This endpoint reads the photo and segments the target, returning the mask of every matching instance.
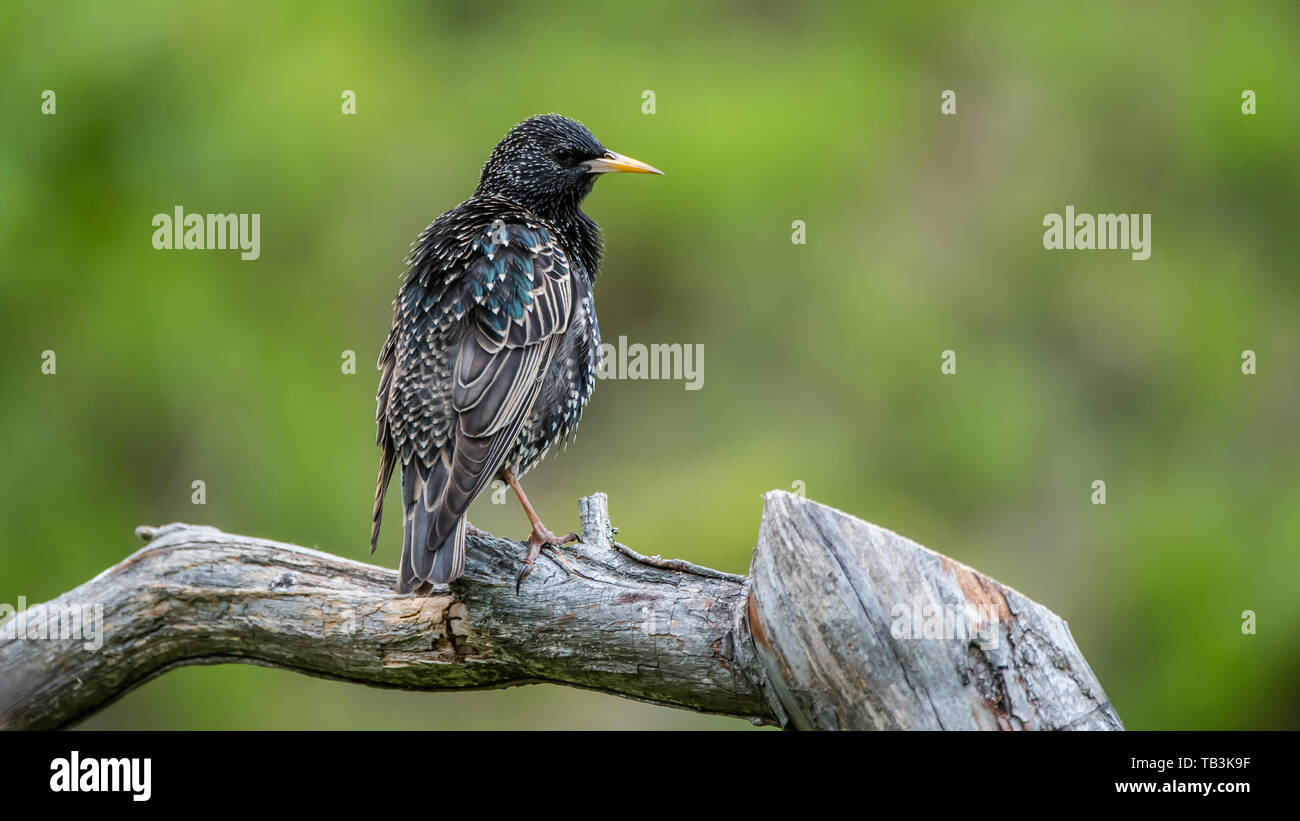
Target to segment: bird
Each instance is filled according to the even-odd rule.
[[[376,423],[380,463],[372,517],[371,554],[376,550],[387,489],[395,468],[400,466],[404,533],[397,588],[403,594],[454,581],[464,573],[467,531],[486,536],[467,522],[469,505],[498,476],[514,491],[531,525],[527,553],[516,577],[516,593],[532,570],[541,547],[576,541],[577,534],[556,535],[545,526],[525,495],[519,480],[541,461],[551,446],[573,432],[594,388],[601,343],[592,290],[604,252],[599,226],[580,207],[599,176],[610,173],[663,174],[648,164],[606,149],[583,124],[556,113],[531,117],[513,127],[489,154],[472,196],[433,221],[410,247],[404,279],[394,303],[394,320],[379,357]]]

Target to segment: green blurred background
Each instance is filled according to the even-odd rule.
[[[679,381],[602,381],[574,444],[525,482],[551,528],[572,527],[579,495],[604,489],[626,543],[734,571],[747,570],[765,490],[802,485],[810,497],[886,526],[988,573],[1062,615],[1129,728],[1300,728],[1300,506],[1298,265],[1300,10],[1295,4],[990,4],[842,6],[777,3],[561,4],[224,4],[7,2],[0,9],[0,396],[1,602],[42,601],[73,587],[138,548],[134,526],[182,519],[364,558],[375,471],[373,362],[386,333],[407,247],[426,224],[472,192],[482,160],[507,128],[529,115],[556,110],[585,122],[606,145],[665,169],[667,177],[602,179],[585,207],[604,227],[608,253],[596,294],[605,339],[704,345],[704,389],[687,392]],[[387,692],[243,665],[177,670],[140,688],[83,725],[98,728],[741,728],[749,725],[554,686],[449,695]],[[1043,250],[1042,218],[1069,205],[1081,211],[1153,213],[1152,257]],[[179,204],[192,212],[260,212],[262,258],[246,263],[235,252],[154,251],[152,217]],[[519,508],[482,499],[471,513],[477,525],[518,538],[527,528]],[[375,561],[395,568],[401,535],[391,516]],[[958,116],[940,116],[942,90],[957,91]],[[958,374],[940,375],[942,350],[957,351]],[[1258,115],[1240,113],[1242,89],[1258,93]],[[42,90],[57,91],[57,115],[40,114]],[[1245,348],[1258,352],[1258,375],[1240,373]],[[1108,482],[1107,505],[1090,504],[1093,480]],[[342,90],[357,92],[357,115],[340,114]],[[194,479],[207,482],[207,506],[190,504]],[[1258,613],[1258,635],[1242,635],[1242,611]],[[57,375],[41,375],[44,349],[57,352]],[[791,244],[792,221],[807,222],[807,245]],[[341,374],[342,351],[357,352],[357,374]],[[656,114],[641,113],[645,89],[656,92]]]

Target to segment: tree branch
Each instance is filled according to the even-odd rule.
[[[253,663],[377,686],[433,691],[551,682],[598,690],[644,701],[802,728],[883,727],[1121,728],[1120,723],[1062,621],[1044,608],[970,570],[891,533],[820,505],[777,492],[769,493],[750,578],[638,553],[613,541],[604,493],[581,500],[582,543],[545,552],[518,596],[513,581],[523,552],[518,542],[470,537],[465,577],[425,597],[395,594],[396,572],[305,548],[182,523],[136,531],[151,543],[84,585],[0,623],[0,728],[52,728],[74,724],[150,678],[184,665],[235,662]],[[895,638],[891,633],[891,607],[914,599],[991,605],[1006,636],[1004,648],[948,637]],[[102,614],[101,646],[89,648],[81,633],[57,635],[70,613]]]

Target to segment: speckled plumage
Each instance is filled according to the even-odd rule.
[[[377,424],[381,461],[374,508],[371,550],[377,542],[385,492],[395,464],[401,466],[404,533],[399,589],[406,593],[425,580],[441,583],[456,579],[464,570],[465,513],[474,499],[503,468],[523,476],[543,458],[551,446],[575,428],[594,386],[601,348],[592,290],[602,250],[598,226],[578,207],[596,178],[582,163],[609,154],[581,124],[549,114],[517,125],[491,153],[474,196],[432,222],[413,246],[404,283],[396,300],[393,325],[378,361],[382,374],[377,395]]]

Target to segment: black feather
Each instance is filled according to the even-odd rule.
[[[377,541],[384,493],[394,464],[401,464],[404,531],[399,590],[409,592],[425,581],[445,584],[464,571],[465,514],[476,497],[504,467],[523,475],[576,425],[594,385],[600,342],[591,287],[601,256],[599,229],[578,207],[595,179],[579,164],[606,151],[581,124],[550,114],[523,122],[502,140],[485,165],[475,195],[439,218],[423,232],[411,252],[405,282],[396,300],[393,326],[381,354],[377,417],[381,461],[372,526],[372,550]]]

